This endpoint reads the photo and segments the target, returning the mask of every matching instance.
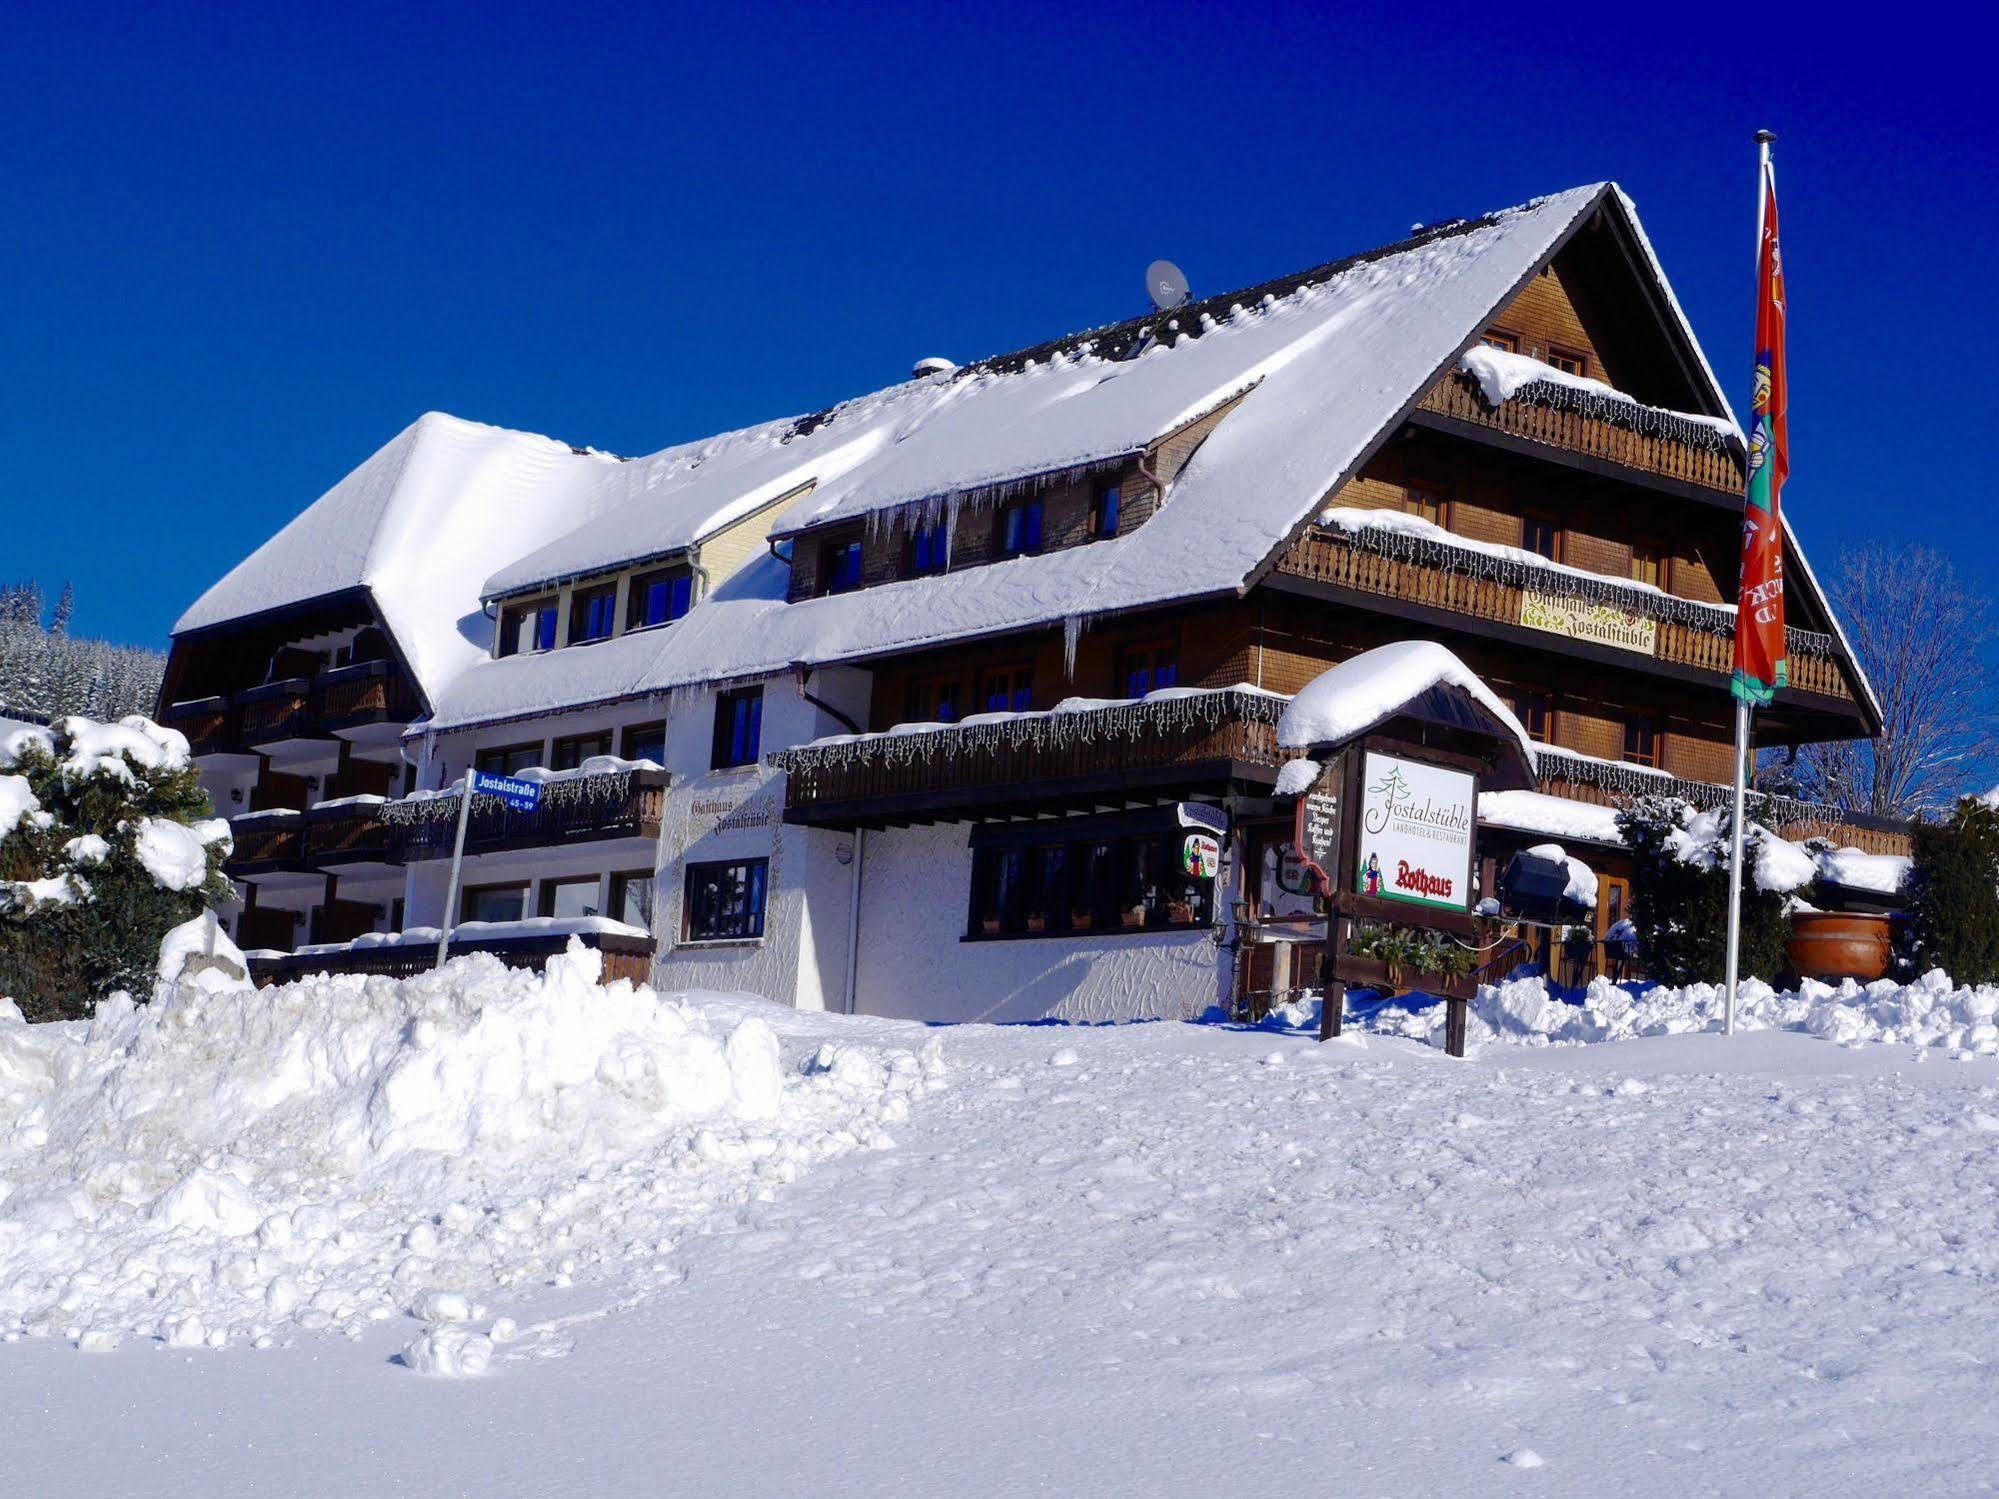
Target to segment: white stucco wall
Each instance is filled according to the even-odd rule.
[[[1048,1018],[1085,1022],[1196,1017],[1218,1001],[1221,956],[1206,931],[963,941],[972,867],[968,823],[869,833],[863,867],[858,973],[858,1007],[863,1013],[936,1021],[1007,1022]]]

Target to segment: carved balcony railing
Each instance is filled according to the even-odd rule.
[[[296,739],[331,739],[337,732],[374,724],[400,727],[418,716],[422,708],[407,676],[390,661],[373,661],[336,669],[313,677],[290,678],[253,687],[227,697],[219,696],[170,704],[162,710],[161,722],[186,734],[196,755],[262,747]]]
[[[772,753],[766,761],[786,773],[786,820],[834,827],[931,820],[946,812],[1061,801],[1104,803],[1128,794],[1141,799],[1181,783],[1228,776],[1239,766],[1275,767],[1280,762],[1275,729],[1286,699],[1251,691],[1227,689],[1070,711],[982,716],[966,723],[844,738]]]
[[[467,829],[466,851],[481,852],[628,837],[658,838],[669,775],[661,770],[629,769],[545,781],[540,803],[533,812],[514,812],[497,798],[481,795],[474,800]],[[408,862],[451,857],[460,805],[457,793],[406,798],[385,804],[380,814],[392,824],[397,847]]]
[[[188,739],[192,753],[197,756],[230,752],[238,747],[239,740],[237,715],[231,701],[225,697],[218,696],[165,705],[158,718],[163,726],[177,730]]]
[[[1728,676],[1733,666],[1733,613],[1729,609],[1566,568],[1545,567],[1428,537],[1383,528],[1315,526],[1278,559],[1278,572],[1342,588],[1503,624],[1521,625],[1532,596],[1569,600],[1632,616],[1640,633],[1626,632],[1626,638],[1650,638],[1649,647],[1632,653]],[[1794,628],[1786,632],[1790,685],[1798,690],[1851,701],[1851,695],[1830,634]]]
[[[235,847],[227,864],[228,872],[239,877],[263,873],[314,869],[361,863],[398,864],[404,859],[398,832],[384,817],[381,799],[365,798],[353,801],[317,805],[300,812],[283,811],[238,817],[230,824]]]
[[[1468,374],[1454,373],[1426,394],[1418,410],[1634,470],[1740,496],[1744,486],[1743,464],[1733,438],[1680,415],[1632,403],[1567,397],[1561,387],[1528,387],[1495,408],[1485,403],[1477,381]]]

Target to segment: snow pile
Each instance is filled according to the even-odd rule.
[[[771,1026],[752,1015],[724,1034],[695,1003],[621,982],[599,987],[600,956],[575,944],[538,976],[478,954],[406,982],[350,974],[257,991],[214,970],[160,986],[148,1007],[115,995],[88,1026],[27,1027],[13,1006],[0,1002],[0,1335],[63,1336],[97,1348],[134,1334],[188,1347],[272,1342],[291,1329],[361,1331],[402,1314],[455,1325],[479,1318],[478,1298],[512,1287],[556,1283],[601,1264],[664,1254],[705,1209],[766,1194],[821,1159],[877,1144],[942,1072],[937,1054],[825,1045],[803,1065],[786,1067]],[[432,1330],[404,1361],[437,1372],[477,1372],[485,1355],[469,1338]]]
[[[1301,796],[1316,783],[1322,773],[1322,765],[1309,757],[1287,760],[1281,767],[1273,794],[1279,798]]]
[[[140,821],[135,832],[135,854],[155,883],[163,889],[178,891],[195,890],[205,882],[208,872],[207,857],[209,845],[231,838],[228,822],[211,818],[190,826],[166,818],[148,817]],[[84,840],[72,840],[72,846]]]
[[[1612,400],[1638,404],[1634,399],[1606,383],[1568,372],[1531,357],[1481,344],[1466,351],[1459,359],[1457,368],[1477,380],[1487,404],[1496,407],[1512,399],[1526,386],[1539,383],[1557,384]]]
[[[1795,990],[1775,990],[1760,980],[1746,979],[1739,990],[1737,1022],[1740,1029],[1802,1031],[1842,1045],[1889,1043],[1944,1050],[1955,1056],[1999,1056],[1999,987],[1958,987],[1936,969],[1914,983],[1844,981],[1836,986],[1807,979]],[[1539,1044],[1611,1041],[1721,1029],[1725,998],[1721,985],[1697,984],[1683,988],[1619,986],[1602,977],[1594,979],[1578,1004],[1550,995],[1544,978],[1532,977],[1482,987],[1471,1007],[1467,1041]],[[1423,997],[1416,1008],[1395,1000],[1356,1017],[1363,1028],[1442,1042],[1446,1006]],[[1315,1002],[1273,1011],[1273,1027],[1316,1029],[1319,1011]]]
[[[1618,809],[1537,791],[1511,790],[1481,792],[1478,799],[1479,818],[1482,824],[1571,839],[1621,846],[1624,841],[1617,825]]]
[[[1396,642],[1366,651],[1316,677],[1295,696],[1278,723],[1278,743],[1284,748],[1308,748],[1347,741],[1396,712],[1435,686],[1448,685],[1463,689],[1495,716],[1516,738],[1531,766],[1536,748],[1508,707],[1452,652],[1436,642],[1411,640]]]
[[[52,819],[35,796],[27,779],[16,775],[0,775],[0,840],[9,837],[24,821],[31,827],[46,827]]]
[[[1822,851],[1817,858],[1818,871],[1823,878],[1834,883],[1884,894],[1893,894],[1900,890],[1914,862],[1908,856],[1869,853],[1858,848],[1849,846]]]
[[[1752,847],[1748,870],[1759,890],[1788,894],[1811,884],[1818,877],[1818,863],[1812,853],[1799,844],[1792,843],[1753,823],[1745,827],[1745,837]],[[1698,812],[1688,809],[1681,828],[1668,837],[1668,847],[1678,861],[1706,869],[1727,868],[1731,852],[1727,818],[1723,811]]]

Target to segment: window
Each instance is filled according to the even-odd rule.
[[[1657,544],[1642,542],[1632,545],[1631,577],[1636,581],[1661,588],[1667,587],[1668,572],[1666,550]]]
[[[1419,486],[1408,486],[1404,492],[1402,507],[1404,513],[1421,518],[1440,527],[1445,526],[1445,502],[1443,496],[1435,490]]]
[[[1517,352],[1519,340],[1516,335],[1495,329],[1489,329],[1481,336],[1481,341],[1485,346],[1511,353]]]
[[[1108,538],[1118,534],[1121,505],[1121,486],[1117,484],[1107,484],[1099,487],[1094,498],[1091,513],[1091,536],[1099,538]]]
[[[989,937],[1054,932],[1141,930],[1207,924],[1212,912],[1212,879],[1185,873],[1186,829],[1168,831],[1094,836],[1034,845],[1000,845],[975,848],[968,935]]]
[[[539,602],[509,607],[502,612],[498,654],[505,656],[551,650],[555,645],[558,610],[556,600],[544,600]]]
[[[569,644],[583,644],[608,638],[613,634],[616,585],[607,584],[589,589],[575,591],[572,597]]]
[[[629,591],[627,630],[635,630],[665,624],[683,617],[691,606],[692,574],[681,570],[661,570],[635,576]]]
[[[1153,691],[1177,685],[1177,645],[1161,643],[1128,648],[1120,653],[1118,679],[1125,698],[1140,698]]]
[[[1520,694],[1516,700],[1516,715],[1532,740],[1543,743],[1553,743],[1554,710],[1552,693],[1540,691],[1528,691]]]
[[[1656,717],[1646,713],[1632,713],[1625,718],[1623,741],[1623,760],[1632,763],[1656,767],[1659,763],[1659,747],[1660,736]]]
[[[475,769],[488,774],[511,776],[524,769],[539,767],[543,762],[543,744],[535,743],[491,748],[478,751],[475,758]]]
[[[822,596],[858,589],[862,582],[863,546],[859,536],[825,542],[820,548],[819,592]]]
[[[683,940],[691,942],[758,939],[763,936],[768,862],[765,858],[739,862],[690,864],[687,869]]]
[[[650,931],[653,927],[654,905],[654,877],[650,870],[613,873],[611,877],[610,897],[607,914],[613,919]]]
[[[588,758],[611,755],[612,751],[612,735],[609,729],[598,733],[557,739],[554,743],[550,764],[553,770],[575,770]]]
[[[917,678],[911,681],[906,698],[906,721],[914,723],[932,722],[945,723],[955,722],[961,717],[960,698],[962,683],[956,675]]]
[[[599,880],[594,876],[543,881],[540,888],[539,913],[543,917],[570,919],[599,915],[601,911],[599,900]]]
[[[760,686],[721,692],[717,697],[712,762],[713,769],[722,769],[754,764],[758,760],[763,690]]]
[[[1026,712],[1032,705],[1032,667],[1023,665],[987,670],[981,674],[979,700],[984,712]]]
[[[1588,369],[1587,357],[1581,353],[1554,346],[1550,346],[1546,362],[1556,369],[1574,376],[1587,376]]]
[[[911,576],[935,575],[946,571],[948,563],[948,536],[945,524],[941,520],[915,526],[909,535],[906,571]]]
[[[1560,532],[1554,520],[1546,516],[1530,514],[1522,518],[1522,545],[1524,549],[1538,554],[1551,561],[1560,561]]]
[[[469,886],[462,891],[459,921],[501,922],[516,921],[525,917],[528,887],[524,884]]]
[[[1043,522],[1043,504],[1038,498],[1008,506],[999,515],[998,553],[1001,557],[1006,558],[1037,552],[1042,544]]]
[[[654,723],[628,726],[623,730],[622,756],[629,760],[646,760],[664,768],[666,727],[663,721]]]

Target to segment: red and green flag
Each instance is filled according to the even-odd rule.
[[[1787,682],[1780,492],[1788,470],[1787,381],[1784,349],[1786,300],[1779,239],[1774,169],[1765,151],[1762,170],[1757,302],[1755,379],[1747,452],[1748,460],[1732,688],[1737,699],[1754,706],[1767,705]]]

